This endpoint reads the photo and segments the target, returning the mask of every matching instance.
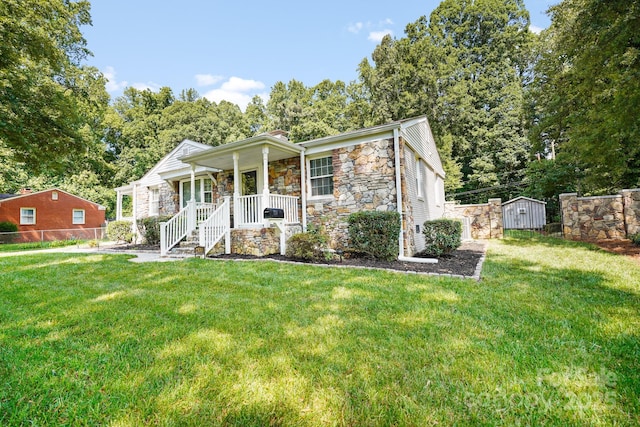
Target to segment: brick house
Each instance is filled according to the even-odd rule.
[[[25,241],[56,240],[72,238],[79,238],[83,239],[94,238],[93,230],[105,226],[105,208],[100,205],[56,188],[35,192],[25,190],[17,195],[4,196],[0,201],[0,221],[8,221],[17,224],[20,237],[14,241]]]
[[[328,234],[331,248],[340,248],[347,244],[347,218],[351,213],[364,210],[397,211],[401,214],[402,225],[398,240],[400,256],[410,256],[425,248],[421,228],[424,221],[443,217],[444,210],[444,172],[427,118],[423,116],[293,144],[288,141],[283,132],[277,131],[214,147],[185,140],[157,164],[141,179],[118,189],[117,218],[134,220],[152,215],[175,215],[163,228],[164,238],[161,249],[164,254],[192,232],[207,252],[224,243],[224,252],[260,255],[282,251],[287,236],[307,229],[310,224],[320,227]],[[275,208],[284,210],[284,218],[280,220],[265,219],[264,208]],[[132,207],[128,213],[122,208],[124,197],[129,197]]]

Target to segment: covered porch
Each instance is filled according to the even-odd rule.
[[[225,239],[225,252],[230,253],[229,241],[232,230],[258,230],[275,226],[280,230],[281,240],[281,252],[284,252],[285,227],[295,225],[303,229],[306,223],[305,190],[303,182],[305,164],[304,148],[288,142],[285,138],[269,135],[261,135],[256,137],[220,146],[181,158],[182,162],[191,165],[191,198],[183,209],[163,227],[166,238],[161,249],[164,253],[187,235],[194,234],[198,229],[199,245],[204,247],[206,254],[221,240]],[[216,178],[211,177],[214,184],[212,197],[213,207],[206,219],[198,215],[200,202],[195,199],[196,189],[196,170],[201,168],[214,169],[219,171]],[[283,210],[284,218],[274,220],[264,215],[266,208]]]

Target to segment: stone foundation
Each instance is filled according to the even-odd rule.
[[[578,197],[576,193],[567,193],[559,195],[561,208],[564,237],[571,240],[598,240],[613,239],[620,240],[640,231],[640,189],[624,190],[618,195],[587,197]]]

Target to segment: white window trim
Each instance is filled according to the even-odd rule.
[[[84,209],[73,209],[72,214],[72,224],[77,225],[84,225],[86,222],[86,213]],[[82,222],[78,222],[76,219],[76,216],[75,216],[77,212],[82,212]]]
[[[200,175],[195,177],[196,185],[196,191],[200,196],[201,204],[204,200],[205,188],[204,182],[207,180],[210,180],[212,184],[211,190],[212,198],[212,203],[214,202],[213,199],[214,187],[215,185],[210,176],[206,175]],[[179,180],[179,201],[181,208],[185,207],[188,200],[184,200],[183,187],[184,183],[188,183],[190,186],[191,179]]]
[[[313,191],[311,183],[311,167],[310,165],[312,160],[316,160],[328,157],[332,159],[332,166],[333,164],[333,157],[331,152],[326,152],[311,156],[306,158],[306,184],[308,189],[307,194],[307,199],[316,201],[323,200],[334,200],[335,198],[334,193],[330,194],[324,195],[313,195]],[[335,169],[331,176],[335,178]],[[335,193],[335,181],[334,183],[334,191]]]
[[[36,208],[32,207],[21,207],[20,210],[20,225],[36,225],[37,220],[36,219]],[[23,210],[33,210],[33,222],[24,222],[23,219],[24,215],[23,214]]]
[[[160,191],[158,187],[153,187],[149,189],[149,216],[158,216],[159,214],[159,191]]]
[[[417,197],[420,201],[424,200],[424,190],[425,178],[423,172],[421,159],[418,157],[416,157],[415,165],[416,171],[416,177]]]

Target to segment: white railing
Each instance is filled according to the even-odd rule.
[[[237,225],[245,226],[249,225],[258,226],[263,224],[263,209],[262,205],[263,197],[262,195],[248,195],[246,196],[241,196],[237,198],[238,207],[236,211],[239,218],[233,220]]]
[[[298,202],[299,198],[294,196],[279,195],[275,194],[270,194],[269,199],[269,207],[274,208],[283,209],[285,216],[285,224],[299,223],[298,206]]]
[[[225,253],[230,254],[230,202],[229,197],[225,197],[224,202],[203,222],[199,226],[199,244],[204,247],[204,253],[205,255],[212,250],[215,245],[224,237],[225,239]]]
[[[169,250],[183,239],[189,233],[189,223],[191,222],[189,219],[192,204],[187,204],[187,206],[180,211],[168,221],[160,224],[160,246],[161,256],[166,256]]]
[[[264,209],[263,202],[264,198],[262,194],[256,195],[240,196],[236,202],[238,205],[235,211],[238,218],[234,221],[237,226],[264,226]],[[298,204],[299,197],[274,194],[269,194],[269,208],[276,208],[284,210],[286,224],[299,223]]]
[[[198,203],[196,207],[196,223],[199,224],[208,219],[211,215],[217,209],[217,205],[212,203]]]

